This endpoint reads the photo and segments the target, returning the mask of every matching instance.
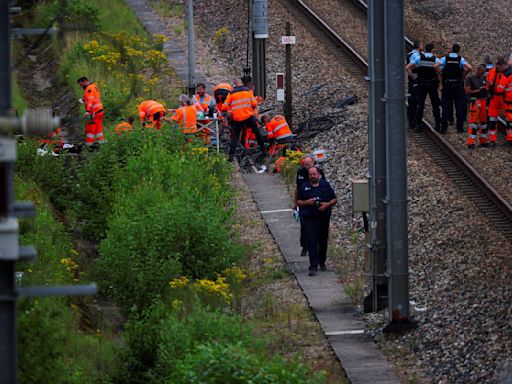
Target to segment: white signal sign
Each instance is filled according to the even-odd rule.
[[[291,44],[296,44],[296,36],[282,36],[282,44],[286,45]]]

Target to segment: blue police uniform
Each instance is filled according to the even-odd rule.
[[[417,77],[416,81],[417,85],[417,104],[416,116],[417,124],[421,124],[423,117],[426,97],[429,96],[432,106],[432,111],[436,126],[436,130],[440,130],[440,106],[441,102],[439,97],[438,90],[439,84],[437,71],[433,66],[441,62],[432,52],[422,52],[411,57],[410,62],[415,65]]]
[[[465,59],[456,53],[451,53],[441,59],[441,67],[443,71],[442,76],[443,85],[442,92],[442,100],[441,133],[446,133],[452,105],[455,104],[455,111],[457,132],[464,132],[464,123],[466,115],[466,95],[464,89],[464,67],[467,62]]]
[[[408,100],[407,115],[409,123],[409,128],[414,129],[416,126],[416,121],[418,102],[417,81],[409,77],[408,80]],[[407,64],[417,60],[420,56],[420,52],[416,49],[414,49],[408,53],[407,58]],[[417,69],[415,67],[411,72],[416,73]]]

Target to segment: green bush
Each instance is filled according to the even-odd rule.
[[[79,315],[77,307],[72,308],[66,297],[39,299],[23,299],[18,302],[17,310],[18,356],[18,375],[20,383],[38,384],[43,383],[62,384],[90,382],[98,382],[113,361],[112,346],[109,340],[99,338],[95,335],[89,335],[79,331]],[[77,265],[73,258],[76,254],[62,224],[55,220],[48,202],[33,181],[28,182],[18,177],[16,181],[16,198],[35,201],[37,208],[37,215],[35,219],[21,221],[21,243],[33,245],[37,248],[38,256],[34,263],[17,264],[17,270],[22,273],[21,286],[70,284],[74,282],[78,274]]]
[[[125,329],[126,344],[119,355],[119,364],[112,381],[117,384],[152,383],[161,383],[163,379],[171,377],[178,363],[186,354],[191,353],[200,345],[208,342],[229,343],[241,343],[245,345],[252,345],[256,348],[261,348],[263,344],[252,337],[250,325],[242,323],[241,318],[218,312],[210,312],[197,305],[192,313],[184,314],[178,310],[171,309],[171,305],[162,302],[157,302],[146,312],[129,320]]]
[[[241,260],[243,251],[229,225],[232,211],[224,208],[232,195],[217,175],[224,177],[225,171],[216,169],[227,165],[214,156],[194,155],[191,149],[182,153],[169,151],[160,145],[145,146],[140,156],[129,159],[122,178],[113,190],[118,191],[114,198],[115,202],[106,237],[100,246],[100,257],[95,267],[102,282],[101,290],[116,300],[126,314],[135,306],[140,309],[147,307],[155,297],[165,294],[169,281],[182,273],[193,278],[214,277],[216,273]]]
[[[90,2],[88,2],[81,0],[70,0],[62,1],[54,0],[49,2],[43,2],[38,5],[34,22],[35,26],[42,27],[47,27],[51,21],[57,18],[57,22],[60,19],[72,28],[87,30],[98,30],[100,19],[100,11],[98,7]]]
[[[100,256],[96,265],[101,291],[114,299],[124,313],[128,314],[134,305],[139,309],[147,307],[155,297],[164,293],[168,286],[167,282],[181,274],[181,266],[179,260],[179,250],[174,238],[168,236],[169,216],[174,214],[174,207],[172,203],[167,201],[158,186],[144,185],[134,192],[120,197],[126,201],[117,202],[118,211],[111,221],[109,231],[105,240],[100,245]]]
[[[296,362],[287,362],[278,357],[269,357],[262,353],[252,350],[240,343],[233,344],[211,343],[198,346],[196,351],[187,355],[184,359],[180,361],[170,377],[164,383],[183,384],[278,384],[294,384],[325,383],[325,379],[321,375],[311,376],[305,366]]]
[[[40,190],[44,191],[49,198],[54,207],[59,210],[64,211],[73,204],[74,199],[75,181],[71,175],[70,170],[74,167],[75,161],[71,159],[62,157],[54,157],[50,154],[43,156],[39,156],[36,152],[40,145],[36,140],[27,139],[17,145],[17,160],[15,164],[15,170],[16,174],[25,180],[34,182]]]

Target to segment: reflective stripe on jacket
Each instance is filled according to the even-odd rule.
[[[291,130],[288,125],[284,116],[280,115],[276,115],[275,117],[271,119],[267,124],[266,122],[267,138],[274,139],[278,140],[290,137],[293,135]]]
[[[165,107],[160,103],[157,102],[153,100],[148,100],[143,102],[139,105],[138,110],[139,117],[141,122],[145,119],[150,120],[148,121],[153,121],[153,117],[156,113],[165,111]]]
[[[103,109],[103,106],[101,100],[99,89],[95,83],[91,83],[85,88],[84,93],[83,102],[84,100],[85,110],[90,113],[99,111]]]
[[[232,113],[232,117],[234,121],[242,121],[247,119],[255,115],[255,109],[257,106],[257,101],[252,92],[248,88],[244,87],[237,87],[227,96],[222,109],[225,111],[229,111]]]
[[[188,134],[197,132],[197,117],[196,110],[194,106],[185,106],[177,109],[172,117],[172,120],[176,121],[181,129],[182,129],[183,133]]]
[[[207,112],[209,108],[214,106],[215,104],[213,99],[214,98],[207,94],[204,95],[202,103],[200,96],[196,94],[192,98],[192,103],[197,110],[201,112]]]

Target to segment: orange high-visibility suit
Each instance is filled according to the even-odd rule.
[[[257,101],[252,91],[246,87],[238,86],[233,89],[233,90],[227,97],[222,107],[222,111],[231,113],[232,125],[232,134],[229,152],[230,156],[234,154],[237,146],[243,136],[243,130],[250,127],[255,135],[262,154],[265,154],[265,145],[258,127],[256,119],[257,107]]]
[[[208,112],[210,107],[212,109],[215,104],[213,97],[207,94],[204,95],[203,100],[201,100],[200,96],[196,94],[192,98],[192,103],[198,112],[202,112],[206,115]]]
[[[249,149],[257,146],[257,143],[256,136],[252,130],[251,128],[247,128],[246,131],[245,136],[244,147],[247,149]]]
[[[156,128],[158,131],[161,127],[162,123],[162,117],[164,116],[165,108],[162,104],[157,102],[153,100],[148,100],[141,103],[138,108],[138,113],[141,123],[145,121],[144,128]]]
[[[220,83],[213,88],[213,93],[214,95],[217,108],[217,111],[222,111],[222,106],[225,101],[228,94],[232,91],[233,91],[233,87],[230,84],[226,83]]]
[[[252,117],[256,114],[255,110],[257,106],[257,101],[253,94],[253,92],[246,88],[240,86],[240,89],[232,92],[227,95],[226,99],[223,104],[222,110],[225,111],[231,112],[233,121],[240,122],[248,119]]]
[[[487,144],[487,114],[486,107],[487,103],[485,98],[481,98],[471,97],[470,101],[469,112],[469,120],[468,137],[467,142],[468,146],[474,146],[476,143],[477,133],[479,132],[479,145]]]
[[[487,75],[486,86],[490,96],[490,99],[488,109],[489,135],[489,140],[492,144],[497,142],[497,118],[505,106],[504,99],[505,88],[507,87],[508,81],[502,72],[498,72],[496,68],[492,68]]]
[[[64,143],[61,134],[62,134],[61,130],[58,126],[54,131],[47,135],[47,138],[43,139],[38,139],[37,142],[43,144],[45,144],[52,148],[52,150],[57,151],[61,149],[63,147]]]
[[[283,147],[282,141],[283,142],[293,137],[292,131],[286,121],[285,117],[281,115],[277,115],[265,124],[267,132],[267,139],[273,139],[278,142],[272,144],[269,149],[269,154],[274,155],[277,151]]]
[[[508,66],[510,67],[505,71],[503,76],[507,78],[507,85],[505,89],[504,97],[505,113],[507,124],[506,132],[507,132],[505,140],[509,143],[512,143],[512,66]]]
[[[95,83],[92,83],[85,87],[83,100],[85,109],[89,116],[88,120],[86,123],[86,145],[93,145],[96,141],[100,143],[104,142],[104,136],[102,130],[102,124],[104,115],[104,111],[100,95],[100,91]]]
[[[116,134],[119,135],[126,132],[131,131],[134,129],[132,124],[128,123],[130,122],[123,121],[116,126]]]
[[[177,109],[172,117],[172,120],[176,121],[181,129],[182,129],[183,133],[188,134],[192,134],[197,132],[197,119],[196,108],[191,105],[189,106],[184,106]]]

